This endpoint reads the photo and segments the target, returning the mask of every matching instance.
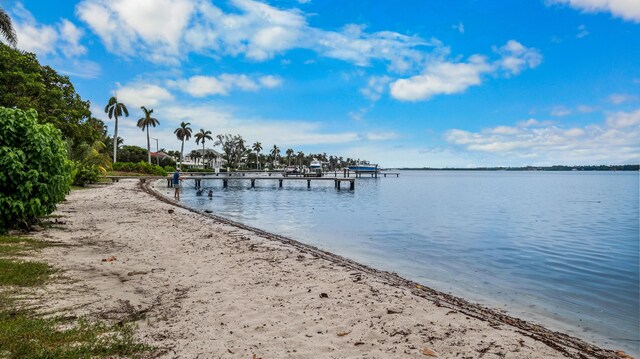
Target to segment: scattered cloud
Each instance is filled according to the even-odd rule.
[[[18,2],[12,10],[14,25],[17,35],[19,49],[37,54],[40,60],[51,65],[55,65],[60,73],[86,78],[96,78],[100,72],[100,67],[97,63],[79,58],[87,53],[87,48],[80,43],[85,32],[67,19],[62,18],[59,22],[53,25],[44,25],[39,23],[31,13],[26,9],[22,3]]]
[[[401,72],[413,69],[424,61],[426,55],[420,48],[426,46],[438,48],[442,46],[438,40],[426,40],[389,31],[366,32],[364,25],[348,24],[339,31],[328,31],[309,26],[305,15],[299,9],[280,9],[261,2],[250,0],[232,0],[231,4],[236,11],[226,12],[206,0],[142,0],[133,2],[125,0],[84,0],[75,7],[77,14],[101,40],[110,52],[125,57],[142,56],[153,63],[177,64],[193,52],[216,57],[222,55],[238,56],[242,55],[251,60],[264,61],[291,49],[309,49],[322,56],[350,62],[360,66],[369,66],[373,60],[386,62],[391,70]]]
[[[366,134],[366,138],[371,141],[383,141],[396,139],[400,136],[395,132],[370,132]]]
[[[467,88],[481,84],[483,75],[494,73],[501,73],[508,77],[519,74],[524,69],[537,67],[543,59],[538,50],[526,47],[514,40],[509,40],[503,47],[493,49],[501,56],[498,60],[490,63],[486,56],[477,54],[470,56],[466,62],[458,62],[438,61],[428,64],[422,74],[405,79],[399,79],[390,84],[391,94],[394,98],[405,101],[412,101],[427,100],[436,95],[463,93]]]
[[[551,112],[551,115],[557,117],[563,117],[572,114],[572,111],[569,109],[563,106],[556,106],[558,107],[554,107]]]
[[[106,47],[110,52],[129,57],[142,54],[152,61],[160,63],[173,62],[179,56],[180,42],[184,30],[195,8],[195,2],[191,0],[142,0],[136,1],[116,0],[112,1],[102,0],[87,0],[77,4],[76,11],[78,17],[88,25],[90,29],[100,37]]]
[[[457,24],[452,26],[452,28],[458,31],[459,33],[464,34],[465,30],[464,24],[461,22]]]
[[[270,119],[254,119],[238,118],[234,113],[212,105],[190,104],[182,104],[170,103],[168,104],[160,104],[154,108],[154,113],[162,122],[162,134],[156,130],[154,137],[160,138],[161,147],[173,148],[179,146],[179,142],[173,133],[173,129],[177,128],[181,121],[190,122],[194,131],[200,129],[211,130],[215,133],[226,133],[241,134],[250,144],[258,140],[269,147],[273,144],[281,146],[300,146],[345,144],[357,142],[361,140],[360,136],[354,132],[329,132],[324,124],[316,122],[294,121],[286,121]],[[146,138],[139,134],[139,129],[133,127],[122,132],[123,138],[133,139],[135,145],[145,145]],[[190,141],[184,150],[195,148],[195,144]],[[207,147],[213,145],[208,142]]]
[[[603,124],[592,124],[581,127],[574,127],[568,128],[552,123],[538,121],[534,119],[519,123],[515,126],[501,126],[485,129],[479,132],[471,132],[458,129],[453,129],[446,132],[445,140],[451,144],[469,151],[489,153],[504,157],[528,159],[528,162],[535,161],[539,163],[574,163],[574,164],[599,162],[606,163],[628,163],[640,160],[640,109],[632,112],[619,112],[608,114]]]
[[[589,31],[586,30],[586,26],[585,25],[581,25],[577,27],[578,32],[576,38],[580,39],[581,38],[586,37],[588,34],[589,36]]]
[[[640,7],[636,0],[545,0],[547,5],[552,5],[557,4],[566,5],[584,12],[590,13],[609,12],[615,17],[619,17],[632,22],[640,22]]]
[[[371,76],[368,80],[366,87],[359,90],[365,97],[374,102],[380,99],[382,95],[386,90],[388,85],[392,80],[392,78],[388,76]]]
[[[640,125],[640,109],[633,112],[617,112],[609,114],[606,120],[606,125],[611,128],[620,129],[632,127],[636,126],[635,127],[636,133],[638,129],[637,126]]]
[[[577,111],[581,113],[589,113],[597,111],[598,109],[595,107],[587,105],[578,105],[576,108]]]
[[[257,91],[262,88],[274,88],[282,85],[282,79],[276,76],[269,75],[257,78],[252,78],[243,74],[223,74],[219,76],[207,76],[197,75],[186,79],[172,80],[167,82],[170,87],[177,88],[186,93],[194,97],[203,97],[213,95],[228,95],[230,91],[234,90],[251,91]]]
[[[493,50],[502,56],[497,62],[497,67],[501,70],[505,72],[507,76],[512,75],[517,75],[525,69],[529,69],[537,67],[542,61],[542,56],[537,49],[527,48],[517,41],[513,40],[509,40],[505,45],[499,48]]]
[[[435,95],[461,93],[471,86],[480,85],[482,81],[481,76],[492,71],[493,67],[489,64],[484,56],[474,55],[466,62],[455,63],[449,62],[441,62],[428,65],[423,74],[404,79],[399,79],[391,84],[391,94],[394,98],[405,101],[411,101],[426,100]]]
[[[119,86],[116,92],[118,99],[127,105],[130,110],[139,108],[141,106],[145,106],[151,108],[159,105],[166,101],[170,101],[174,99],[174,96],[166,89],[157,85],[141,83],[134,83],[123,86]]]
[[[609,102],[615,105],[619,105],[626,102],[633,101],[637,99],[637,96],[627,94],[615,93],[613,94],[612,94],[607,98]]]

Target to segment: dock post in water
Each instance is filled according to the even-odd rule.
[[[351,191],[355,190],[355,181],[350,181],[350,190],[353,190]]]
[[[223,179],[223,188],[227,188],[228,184],[228,180],[227,179]]]
[[[282,188],[283,186],[283,180],[281,179],[279,179],[279,188]]]
[[[311,186],[311,180],[307,180],[307,188],[310,188]]]
[[[251,179],[251,188],[255,188],[255,179]]]

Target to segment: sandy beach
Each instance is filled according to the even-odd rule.
[[[427,288],[387,272],[382,272],[289,239],[232,223],[221,218],[180,207],[154,193],[147,185],[131,180],[72,192],[56,211],[58,224],[34,234],[38,238],[60,242],[67,245],[48,248],[38,255],[64,271],[63,278],[40,294],[46,310],[62,310],[65,314],[114,321],[133,316],[139,318],[137,335],[140,340],[159,348],[157,355],[164,358],[404,358],[431,357],[454,358],[614,358],[623,356],[582,341]]]

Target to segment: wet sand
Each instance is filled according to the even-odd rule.
[[[40,293],[47,310],[62,311],[66,314],[115,321],[138,317],[137,336],[144,342],[157,346],[159,357],[174,358],[412,358],[421,357],[468,358],[617,358],[616,352],[596,347],[577,339],[425,287],[388,272],[379,271],[307,245],[210,215],[183,208],[135,181],[123,181],[84,190],[73,191],[55,213],[59,223],[34,236],[67,244],[45,250],[39,255],[64,271],[63,279]]]

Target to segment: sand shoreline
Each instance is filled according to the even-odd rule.
[[[349,357],[392,358],[436,355],[440,357],[529,358],[573,357],[578,358],[617,358],[616,352],[597,347],[580,340],[431,289],[388,272],[380,271],[302,243],[177,204],[145,185],[125,181],[99,188],[73,192],[57,211],[67,222],[62,229],[52,229],[38,233],[39,237],[73,245],[72,249],[53,248],[42,253],[46,259],[63,268],[78,284],[70,286],[82,291],[71,298],[54,296],[50,304],[54,308],[63,308],[77,314],[113,319],[131,312],[144,314],[147,319],[140,324],[139,337],[144,341],[162,348],[161,357],[264,357]],[[116,262],[102,262],[108,255],[116,256]],[[66,292],[59,284],[50,289]]]

